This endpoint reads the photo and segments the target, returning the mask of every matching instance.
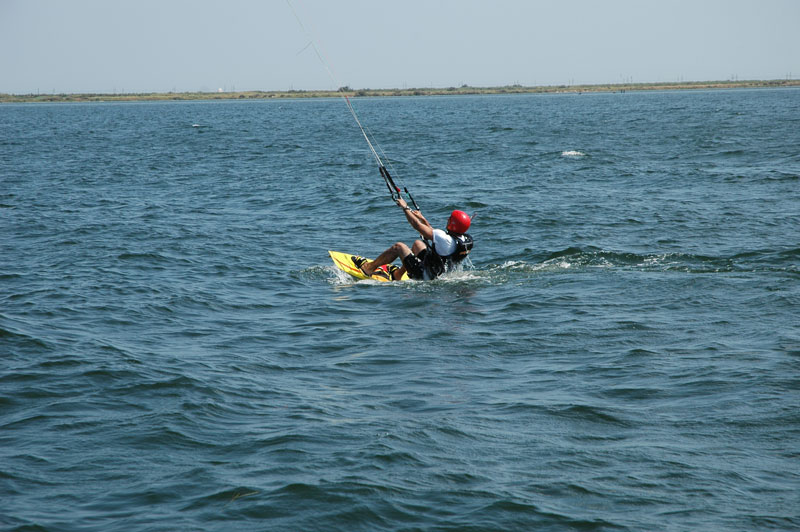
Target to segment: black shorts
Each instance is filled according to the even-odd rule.
[[[425,258],[429,251],[428,249],[423,249],[417,257],[413,253],[409,253],[402,261],[410,278],[416,280],[421,280],[425,279]]]

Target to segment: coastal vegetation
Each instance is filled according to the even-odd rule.
[[[345,95],[349,97],[388,97],[464,95],[515,94],[560,93],[580,93],[678,90],[696,90],[793,87],[800,86],[800,80],[787,79],[785,80],[754,80],[642,83],[524,86],[518,84],[493,87],[477,87],[465,85],[441,88],[367,89],[353,89],[349,87],[342,87],[338,90],[239,91],[233,92],[181,92],[151,93],[90,93],[8,94],[0,93],[0,103],[49,102],[96,102],[194,100],[248,100],[304,98],[327,98]]]

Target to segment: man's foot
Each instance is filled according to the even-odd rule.
[[[397,275],[397,271],[398,273],[400,269],[401,268],[393,264],[388,266],[388,273],[390,276],[392,280],[399,281],[401,276],[402,275]]]
[[[354,263],[355,267],[359,269],[367,278],[371,276],[362,267],[369,261],[365,258],[360,256],[352,256],[352,262]]]

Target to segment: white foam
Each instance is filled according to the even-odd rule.
[[[563,151],[561,154],[562,157],[584,157],[586,154],[582,152],[575,150],[566,150],[568,151]]]
[[[329,279],[330,283],[336,285],[347,285],[355,283],[357,280],[345,272],[339,269],[334,266],[326,266],[326,270],[331,273],[333,277]]]
[[[469,269],[470,270],[465,269],[463,270],[456,270],[444,273],[436,279],[437,281],[452,282],[459,282],[477,280],[481,280],[482,278],[475,270]]]
[[[525,269],[529,268],[528,264],[525,261],[509,260],[500,265],[500,269]]]

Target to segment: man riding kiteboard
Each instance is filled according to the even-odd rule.
[[[403,267],[390,267],[389,272],[394,280],[399,280],[407,271],[409,278],[417,280],[430,280],[453,268],[467,256],[473,247],[473,239],[467,232],[471,223],[471,218],[465,211],[455,210],[451,213],[445,230],[434,229],[419,210],[412,210],[401,197],[396,197],[394,202],[404,210],[407,221],[417,231],[424,240],[416,240],[410,249],[404,242],[397,242],[371,261],[362,257],[356,256],[352,258],[354,264],[368,279],[379,266],[390,264],[398,257],[402,259]]]
[[[404,278],[421,279],[434,279],[463,260],[469,253],[473,245],[473,239],[466,233],[472,220],[465,212],[458,210],[452,212],[445,230],[435,229],[422,215],[414,199],[406,188],[403,189],[416,209],[412,210],[401,197],[401,189],[395,183],[377,151],[367,131],[363,126],[345,90],[340,89],[341,95],[361,132],[376,162],[394,201],[403,208],[408,222],[419,232],[423,239],[415,241],[411,248],[401,242],[397,242],[372,261],[361,257],[333,251],[328,251],[338,268],[357,278],[373,278],[374,272],[380,281],[399,280]],[[300,25],[309,37],[318,57],[336,85],[340,86],[319,49],[313,36],[309,35],[290,1],[289,5]],[[403,262],[403,268],[392,266],[391,263],[399,256]]]

